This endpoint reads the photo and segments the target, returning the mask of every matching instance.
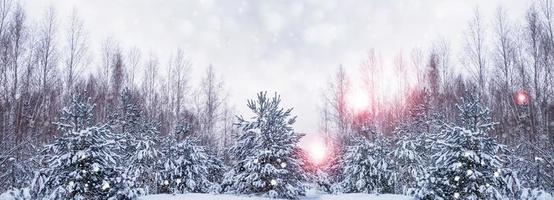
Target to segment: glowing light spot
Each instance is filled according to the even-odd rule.
[[[325,149],[322,145],[314,144],[310,149],[310,154],[312,158],[313,158],[316,163],[320,163],[325,157],[326,151],[325,153]]]
[[[270,182],[270,183],[272,186],[276,186],[277,185],[277,181],[274,179],[273,178]]]
[[[311,164],[319,165],[323,164],[330,155],[331,154],[330,149],[333,149],[329,146],[330,144],[326,142],[325,137],[319,134],[306,134],[300,141],[300,146],[303,150],[309,162],[313,163]]]
[[[529,102],[529,98],[528,94],[524,91],[520,91],[515,94],[515,101],[517,105],[527,105]]]
[[[349,92],[346,97],[346,101],[348,108],[352,109],[353,111],[358,112],[366,110],[370,107],[370,101],[371,101],[367,91],[364,90],[357,87],[353,87]]]

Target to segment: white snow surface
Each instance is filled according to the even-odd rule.
[[[408,196],[392,194],[366,194],[360,193],[338,194],[329,194],[313,189],[307,191],[307,195],[299,199],[306,200],[374,200],[415,200],[415,198]],[[274,200],[269,198],[257,196],[238,195],[226,194],[210,194],[190,193],[185,194],[162,194],[150,195],[139,198],[142,200],[210,200]],[[554,200],[554,198],[551,194],[547,193],[542,194],[537,196],[537,200]]]
[[[299,198],[305,200],[358,200],[362,199],[367,200],[412,200],[415,198],[409,196],[390,194],[364,194],[360,193],[342,194],[329,194],[314,190],[308,190],[306,196]],[[149,195],[141,198],[140,200],[192,200],[190,199],[199,200],[273,200],[265,197],[253,196],[238,195],[224,194],[209,194],[189,193],[187,194],[165,194]]]
[[[391,194],[379,194],[381,195],[371,194],[354,193],[348,194],[328,194],[312,189],[307,191],[307,195],[299,199],[306,200],[361,200],[359,199],[368,200],[414,200],[413,197]],[[140,200],[272,200],[272,199],[263,197],[255,196],[236,195],[226,194],[211,194],[189,193],[187,194],[158,194],[141,197]],[[14,193],[22,195],[26,199],[31,199],[28,188],[25,188],[21,190],[10,190],[0,194],[0,200],[14,200],[19,199],[14,197]],[[545,193],[538,196],[537,200],[554,200],[554,198],[551,194]]]

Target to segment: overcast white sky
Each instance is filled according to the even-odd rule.
[[[384,59],[391,61],[394,56],[402,52],[407,53],[414,47],[428,48],[433,41],[441,37],[449,40],[454,51],[459,50],[464,30],[477,5],[489,24],[497,7],[501,4],[509,13],[511,18],[521,19],[532,0],[340,0],[335,1],[317,0],[275,0],[259,1],[253,0],[241,1],[219,0],[21,0],[31,20],[39,19],[50,5],[55,7],[61,20],[70,15],[72,9],[76,8],[84,22],[89,35],[90,47],[93,53],[99,53],[99,43],[107,37],[112,37],[120,42],[123,47],[135,46],[141,49],[144,55],[153,52],[165,65],[168,55],[181,47],[194,64],[192,73],[196,84],[210,62],[225,83],[230,95],[230,102],[235,105],[239,113],[246,113],[246,99],[253,98],[258,91],[264,90],[281,93],[285,105],[293,107],[298,118],[296,127],[297,131],[312,133],[318,131],[319,111],[318,105],[327,81],[341,63],[349,71],[357,70],[367,51],[373,48],[380,52]],[[64,25],[68,21],[59,21]]]

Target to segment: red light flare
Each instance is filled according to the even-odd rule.
[[[527,105],[529,102],[529,96],[527,92],[525,91],[519,91],[514,94],[514,100],[516,104],[521,106],[522,105]]]
[[[371,100],[369,95],[367,91],[360,87],[351,87],[347,94],[346,95],[346,102],[348,109],[352,110],[354,113],[363,112],[370,108],[371,104]]]
[[[327,160],[329,156],[329,146],[325,140],[323,136],[316,134],[309,134],[302,138],[301,142],[301,146],[305,151],[308,155],[309,159],[314,165],[319,166],[325,163]]]

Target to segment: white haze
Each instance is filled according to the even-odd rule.
[[[526,0],[470,0],[466,1],[452,0],[376,0],[362,1],[356,0],[328,1],[314,0],[298,1],[294,0],[268,1],[159,0],[21,0],[31,20],[35,21],[41,18],[50,5],[56,9],[62,26],[68,24],[67,20],[73,8],[77,9],[89,34],[89,45],[97,61],[101,43],[107,36],[119,41],[123,47],[135,46],[141,49],[145,58],[150,52],[159,57],[162,66],[167,65],[167,58],[178,48],[182,48],[193,64],[192,76],[194,85],[198,84],[208,65],[212,64],[218,74],[224,81],[229,94],[229,100],[239,113],[247,114],[246,99],[251,98],[260,90],[275,91],[282,95],[285,105],[295,108],[295,114],[299,116],[296,128],[299,132],[318,132],[319,105],[328,79],[341,64],[351,73],[358,69],[367,51],[373,48],[377,50],[389,66],[398,53],[408,54],[414,46],[427,50],[432,42],[442,38],[450,40],[452,61],[459,68],[459,50],[463,41],[463,32],[477,5],[489,25],[498,6],[502,5],[513,18],[521,19],[531,2]],[[98,67],[94,62],[89,67]],[[164,74],[165,70],[158,72]]]

